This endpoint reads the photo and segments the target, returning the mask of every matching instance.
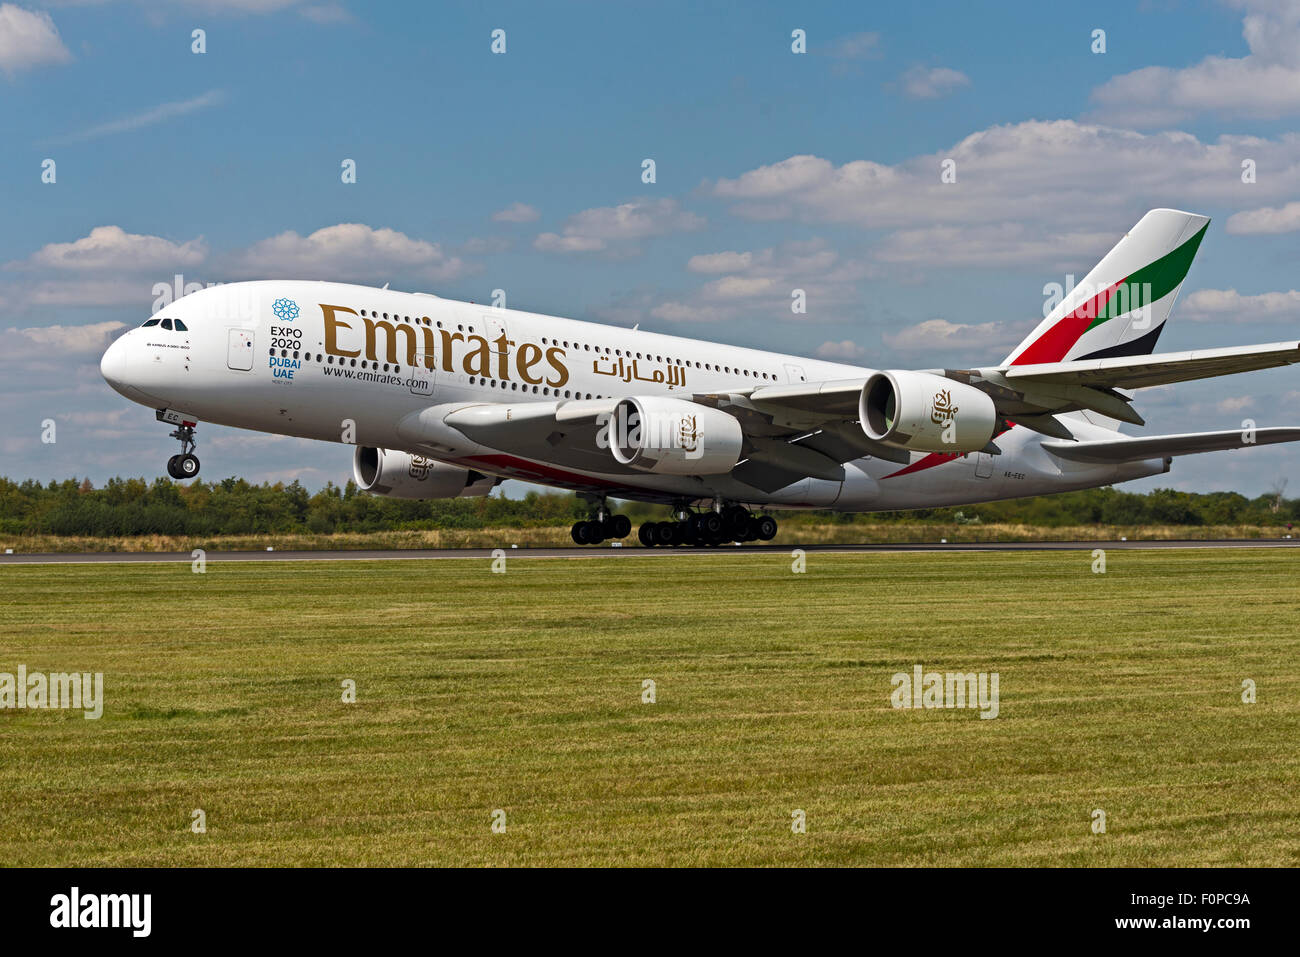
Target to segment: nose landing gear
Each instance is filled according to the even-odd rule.
[[[177,439],[181,442],[182,452],[169,458],[167,465],[168,474],[175,479],[187,479],[195,477],[199,472],[201,461],[193,454],[193,450],[196,446],[195,438],[195,427],[188,425],[182,425],[170,433],[169,437]]]

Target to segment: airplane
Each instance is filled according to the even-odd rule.
[[[1168,208],[1149,211],[999,365],[958,369],[876,369],[359,285],[312,281],[257,281],[215,285],[178,299],[114,341],[102,356],[101,374],[118,393],[153,410],[182,446],[167,467],[176,480],[197,476],[196,429],[200,422],[354,445],[353,473],[358,486],[371,494],[420,499],[484,496],[507,478],[572,490],[588,504],[590,517],[570,529],[575,544],[592,545],[631,535],[631,521],[610,509],[609,498],[668,504],[676,520],[641,524],[639,542],[648,547],[770,541],[778,531],[773,511],[798,508],[862,512],[958,505],[1104,486],[1168,472],[1175,456],[1300,440],[1300,428],[1248,428],[1149,436],[1122,435],[1120,423],[1145,424],[1133,405],[1134,390],[1300,362],[1300,341],[1155,354],[1155,347],[1210,221],[1207,217]]]

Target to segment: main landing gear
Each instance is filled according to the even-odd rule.
[[[167,465],[168,474],[175,479],[185,479],[194,478],[199,473],[200,465],[199,459],[193,454],[193,450],[196,446],[195,438],[195,427],[186,425],[181,425],[168,436],[177,439],[181,442],[182,452],[169,458]]]
[[[571,530],[571,537],[577,545],[597,545],[608,539],[623,539],[631,533],[631,521],[624,515],[611,514],[602,498],[593,501],[595,513],[591,519],[575,523]]]
[[[720,509],[693,513],[684,504],[677,509],[678,521],[648,522],[640,526],[637,536],[644,547],[703,546],[713,547],[729,542],[769,541],[776,536],[778,528],[776,520],[768,515],[756,516],[742,505],[729,505]]]

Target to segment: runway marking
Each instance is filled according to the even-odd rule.
[[[1300,540],[1272,539],[1242,539],[1234,540],[1168,540],[956,543],[811,544],[721,546],[709,548],[588,548],[572,547],[502,548],[510,558],[549,559],[587,559],[620,556],[694,556],[788,554],[794,548],[817,553],[984,552],[1091,550],[1097,548],[1122,550],[1187,549],[1290,548],[1300,546]],[[432,549],[284,551],[278,552],[207,552],[207,562],[266,562],[439,560],[491,559],[494,548]],[[116,552],[15,554],[0,556],[0,565],[114,564],[193,562],[192,553]]]

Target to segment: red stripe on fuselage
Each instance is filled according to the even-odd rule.
[[[504,454],[474,456],[458,459],[458,463],[471,463],[484,466],[490,470],[507,472],[516,477],[527,478],[547,484],[556,484],[597,489],[623,489],[627,487]]]
[[[883,477],[883,479],[898,477],[936,466],[960,457],[966,453],[929,453],[916,462]]]
[[[887,475],[883,476],[881,480],[897,477],[934,467],[964,456],[970,453],[928,453],[916,462]],[[1015,427],[1015,423],[1008,421],[1008,427],[994,435],[994,439],[1001,437]]]

